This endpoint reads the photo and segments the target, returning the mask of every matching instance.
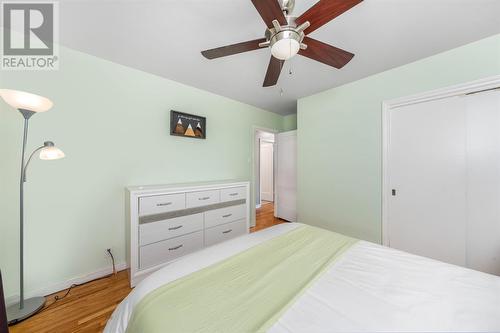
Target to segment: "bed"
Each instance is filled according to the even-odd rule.
[[[275,333],[308,332],[500,332],[500,277],[413,255],[364,241],[359,241],[325,230],[296,223],[282,224],[219,244],[181,258],[147,277],[117,307],[105,328],[106,333],[163,332],[271,332]]]

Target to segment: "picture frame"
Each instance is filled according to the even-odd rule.
[[[170,134],[174,136],[178,136],[191,138],[202,139],[206,139],[206,117],[185,113],[173,110],[171,110],[170,117]]]

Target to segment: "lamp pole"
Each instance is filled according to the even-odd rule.
[[[18,109],[24,118],[24,127],[22,147],[21,163],[20,182],[20,294],[19,309],[22,310],[24,309],[24,201],[25,163],[25,153],[27,141],[28,128],[29,122],[29,118],[36,112],[22,109]]]

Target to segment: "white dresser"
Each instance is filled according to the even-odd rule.
[[[126,187],[127,239],[127,262],[129,269],[130,284],[133,287],[149,274],[177,258],[211,245],[245,234],[249,232],[250,209],[249,202],[249,182],[241,182],[228,181],[222,182]]]

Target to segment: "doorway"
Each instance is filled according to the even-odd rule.
[[[258,216],[261,210],[264,209],[268,215],[274,216],[275,186],[275,170],[276,162],[275,133],[269,130],[261,129],[255,129],[255,163],[254,167],[255,171],[255,182],[254,186],[255,190],[255,204],[256,216]],[[251,227],[257,227],[254,223]]]

